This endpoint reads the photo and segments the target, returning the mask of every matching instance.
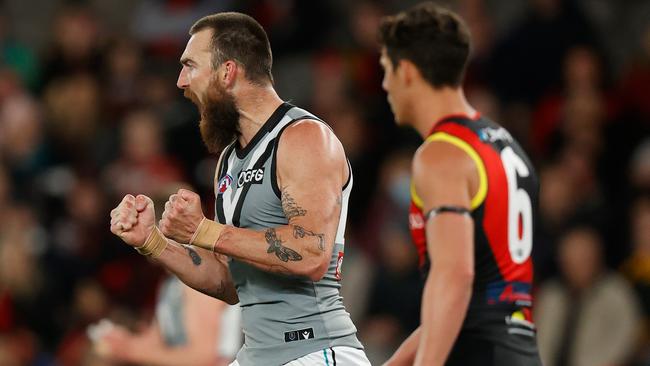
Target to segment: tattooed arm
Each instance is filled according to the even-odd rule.
[[[212,297],[222,300],[229,304],[237,304],[239,301],[230,273],[227,262],[227,258],[223,255],[200,248],[189,245],[179,244],[168,238],[169,244],[156,260],[177,276],[182,281],[189,286]]]
[[[228,226],[224,227],[215,247],[215,251],[256,266],[262,270],[293,275],[305,276],[315,281],[320,280],[327,271],[330,260],[341,211],[341,199],[342,187],[350,174],[343,149],[339,141],[329,129],[321,123],[304,119],[288,127],[280,138],[277,155],[277,170],[278,184],[282,194],[281,199],[283,211],[288,220],[288,225],[270,228],[260,232]]]

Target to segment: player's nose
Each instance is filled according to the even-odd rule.
[[[186,89],[189,85],[189,79],[185,68],[184,66],[181,70],[176,84],[179,89]]]

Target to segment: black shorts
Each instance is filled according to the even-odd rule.
[[[534,345],[534,338],[531,339],[533,350],[518,350],[487,340],[461,334],[455,343],[445,365],[448,366],[536,366],[542,366],[541,361]]]

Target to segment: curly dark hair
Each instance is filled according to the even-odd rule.
[[[413,62],[427,81],[434,87],[442,87],[446,86],[457,87],[461,85],[470,50],[470,34],[466,25],[458,15],[450,10],[429,2],[425,2],[397,14],[383,18],[379,31],[379,39],[394,67],[398,66],[400,60],[404,59]]]

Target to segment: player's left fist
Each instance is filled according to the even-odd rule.
[[[166,203],[164,209],[159,225],[161,232],[167,237],[184,244],[189,243],[198,227],[204,217],[202,210],[200,196],[195,193],[185,189],[180,189],[176,194],[172,194]]]

